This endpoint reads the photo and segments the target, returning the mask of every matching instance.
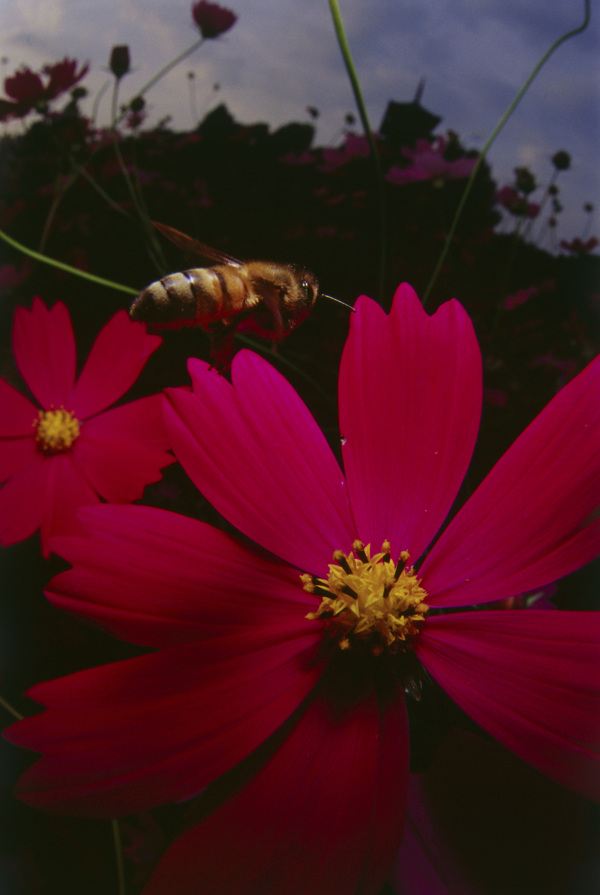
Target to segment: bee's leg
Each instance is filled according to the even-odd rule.
[[[211,368],[214,367],[219,373],[223,374],[229,372],[234,351],[234,341],[235,327],[225,321],[220,321],[211,328],[211,339],[209,352],[212,360]]]
[[[285,329],[281,313],[281,305],[288,290],[285,284],[272,283],[262,278],[256,278],[256,282],[260,285],[260,293],[263,301],[271,313],[273,318],[273,329],[280,337],[285,333]]]

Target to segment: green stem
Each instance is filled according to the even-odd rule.
[[[23,720],[24,716],[11,706],[4,698],[0,696],[0,706],[4,707],[16,720]]]
[[[100,285],[133,295],[137,295],[139,290],[116,282],[105,279],[73,267],[70,265],[48,257],[27,247],[8,236],[7,234],[0,230],[0,238],[5,242],[20,252],[36,260],[85,279]]]
[[[112,99],[111,110],[112,123],[111,127],[113,146],[119,167],[123,176],[133,206],[137,214],[148,253],[151,260],[160,274],[164,273],[164,260],[162,252],[145,206],[139,183],[139,178],[135,179],[140,189],[136,189],[136,185],[130,175],[121,150],[120,137],[117,126],[118,114],[118,94],[120,79],[115,77]]]
[[[118,880],[118,891],[119,895],[126,895],[125,880],[123,856],[122,844],[118,819],[111,820],[117,868]]]
[[[108,88],[110,84],[110,79],[108,79],[102,86],[98,92],[94,100],[92,108],[91,121],[95,125],[98,115],[99,105],[102,98],[104,94]]]
[[[347,40],[339,7],[337,0],[328,0],[337,38],[352,88],[363,128],[368,141],[376,181],[380,234],[380,253],[379,286],[380,298],[382,302],[385,292],[385,285],[387,257],[387,239],[385,209],[384,184],[380,158],[369,120],[358,77],[353,61],[349,45]]]
[[[456,230],[457,225],[477,174],[491,146],[524,95],[539,72],[554,52],[568,39],[581,33],[587,28],[590,18],[590,0],[585,0],[585,14],[583,24],[565,33],[556,41],[552,45],[539,61],[516,95],[495,127],[483,148],[472,171],[458,206],[443,248],[431,278],[423,296],[423,304],[425,306],[445,260]]]
[[[202,37],[185,50],[164,67],[155,75],[136,93],[134,98],[142,96],[148,91],[173,68],[194,51],[203,43],[204,38]]]
[[[118,204],[103,188],[98,182],[83,166],[71,159],[70,162],[77,175],[83,177],[98,194],[112,209],[125,216],[130,217],[129,213]]]

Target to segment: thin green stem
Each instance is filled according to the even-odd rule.
[[[203,42],[205,38],[202,37],[185,50],[164,67],[155,75],[136,93],[134,98],[142,96],[147,92],[172,69],[198,48]]]
[[[98,116],[99,106],[101,100],[104,94],[108,88],[110,84],[110,79],[108,79],[102,86],[98,92],[94,100],[92,108],[91,120],[93,124],[95,124]]]
[[[73,182],[73,176],[71,175],[65,184],[61,185],[61,178],[59,174],[55,180],[56,185],[52,203],[45,220],[38,247],[39,251],[43,253],[45,249],[46,245],[54,219],[64,196]]]
[[[369,120],[358,77],[346,36],[341,14],[337,0],[328,0],[335,31],[354,95],[362,125],[366,135],[373,164],[377,195],[380,233],[380,254],[379,283],[380,301],[384,301],[385,287],[387,256],[387,239],[383,174],[379,155]]]
[[[581,33],[587,28],[590,18],[590,0],[585,0],[585,10],[584,21],[580,26],[565,33],[556,41],[552,45],[539,61],[514,98],[496,125],[481,151],[476,163],[470,176],[458,206],[443,248],[431,278],[423,296],[423,306],[426,304],[446,257],[455,233],[457,225],[478,172],[491,146],[541,69],[552,55],[566,40]]]
[[[118,881],[118,891],[119,895],[126,895],[124,867],[122,844],[118,819],[113,819],[111,822],[117,867]]]
[[[73,267],[72,266],[46,256],[27,247],[7,235],[7,234],[0,230],[0,238],[12,247],[26,255],[36,260],[95,283],[110,288],[132,295],[137,295],[139,290],[116,282],[105,279]]]
[[[17,720],[23,720],[24,716],[11,706],[4,698],[0,696],[0,705],[4,708]]]
[[[83,177],[98,194],[112,209],[125,216],[130,217],[129,213],[118,204],[104,189],[98,182],[83,166],[71,159],[70,162],[77,175]]]
[[[132,179],[125,163],[120,144],[120,135],[117,127],[118,111],[118,94],[120,79],[115,77],[112,99],[111,111],[112,123],[111,127],[113,146],[118,164],[126,184],[133,206],[136,211],[146,244],[146,248],[150,258],[159,273],[164,273],[164,259],[161,248],[151,223],[141,191],[141,186],[138,178]]]

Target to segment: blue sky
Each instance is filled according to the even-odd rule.
[[[339,0],[373,128],[379,126],[388,100],[407,101],[413,97],[420,78],[427,80],[422,104],[443,118],[438,132],[453,128],[468,147],[479,148],[529,73],[554,40],[583,20],[584,0]],[[327,0],[224,0],[240,17],[234,28],[218,40],[207,42],[149,93],[150,123],[170,114],[175,128],[190,129],[195,123],[192,113],[187,72],[195,71],[196,107],[201,112],[218,102],[225,102],[240,122],[265,121],[274,126],[293,120],[308,120],[305,110],[309,104],[320,109],[317,142],[328,143],[340,133],[345,114],[356,109],[335,37]],[[107,78],[106,67],[112,45],[126,43],[130,46],[134,71],[122,83],[122,99],[129,99],[157,70],[197,38],[186,0],[0,0],[3,24],[0,45],[4,77],[24,62],[35,68],[68,55],[90,63],[92,70],[85,82],[93,98]],[[490,160],[499,185],[510,181],[515,165],[530,165],[542,181],[551,175],[550,156],[561,148],[572,153],[573,169],[561,176],[562,236],[576,236],[584,226],[583,203],[588,200],[600,207],[600,71],[599,67],[600,17],[597,0],[592,0],[592,21],[587,32],[563,44],[547,64],[492,149]],[[100,123],[108,121],[108,94],[100,105]]]

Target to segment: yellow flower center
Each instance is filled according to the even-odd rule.
[[[397,562],[392,561],[389,542],[384,542],[380,553],[371,556],[370,546],[356,540],[351,554],[346,555],[339,551],[335,551],[327,580],[306,574],[301,576],[304,589],[323,598],[317,611],[309,613],[306,617],[311,620],[321,619],[327,624],[341,649],[355,648],[378,656],[384,652],[397,653],[408,649],[412,640],[418,635],[421,624],[429,608],[425,602],[427,595],[415,573],[414,567],[408,566],[409,554],[403,550]]]
[[[80,431],[79,420],[62,406],[58,409],[52,409],[45,411],[40,410],[38,419],[34,420],[33,426],[36,430],[36,438],[38,449],[47,454],[61,453],[70,450],[75,440],[79,437]]]

